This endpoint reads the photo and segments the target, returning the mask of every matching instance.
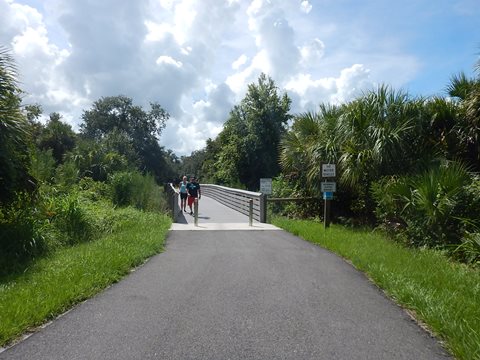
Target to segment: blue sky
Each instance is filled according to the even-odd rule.
[[[262,71],[271,76],[281,91],[286,91],[292,99],[292,113],[315,111],[321,102],[340,103],[350,100],[362,92],[383,83],[422,96],[445,95],[444,90],[451,76],[462,71],[471,77],[480,52],[480,0],[412,0],[396,1],[364,0],[224,0],[150,0],[146,1],[88,0],[0,0],[0,44],[9,48],[17,62],[23,88],[26,92],[24,103],[41,103],[45,113],[58,112],[76,128],[81,121],[82,111],[90,108],[93,102],[103,96],[126,95],[143,107],[154,101],[159,102],[171,115],[160,144],[183,156],[204,146],[207,138],[213,138],[220,132],[231,108],[242,99],[249,83],[255,82]]]

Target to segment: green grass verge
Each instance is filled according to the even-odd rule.
[[[115,232],[97,240],[58,250],[49,256],[38,260],[21,275],[1,280],[0,285],[0,346],[7,344],[30,328],[37,326],[62,313],[77,303],[94,295],[112,283],[116,282],[129,272],[131,268],[139,265],[147,258],[161,251],[171,222],[167,216],[159,214],[138,211],[131,208],[116,210],[118,225]]]
[[[480,359],[480,272],[459,264],[453,263],[440,253],[430,250],[406,248],[385,238],[382,234],[350,229],[335,225],[324,231],[323,224],[314,221],[292,220],[277,217],[273,219],[272,223],[306,240],[322,246],[349,260],[355,267],[364,272],[381,288],[398,303],[415,313],[417,318],[424,323],[439,337],[443,340],[449,350],[459,359]]]

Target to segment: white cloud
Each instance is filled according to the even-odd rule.
[[[309,44],[305,45],[300,48],[301,59],[301,63],[305,66],[309,66],[310,64],[318,62],[323,56],[325,51],[325,44],[319,39],[315,37]]]
[[[338,104],[349,101],[360,94],[362,90],[371,88],[374,84],[369,77],[370,71],[360,64],[355,64],[349,68],[343,69],[340,73],[338,77],[332,77],[313,79],[310,74],[299,74],[291,78],[285,85],[285,89],[290,93],[296,94],[300,102],[301,107],[309,107],[313,104],[317,105],[321,102],[328,102]]]
[[[156,64],[159,65],[165,64],[170,65],[172,65],[178,68],[181,68],[183,65],[181,61],[176,60],[169,56],[162,56],[164,55],[157,57]]]
[[[306,1],[302,1],[300,5],[301,11],[307,14],[312,10],[312,6],[309,2],[309,1],[304,0]]]
[[[232,69],[237,70],[240,68],[247,62],[248,58],[245,54],[242,54],[239,58],[232,63]]]
[[[255,82],[261,72],[271,76],[281,90],[286,89],[293,100],[293,111],[303,111],[326,101],[337,102],[347,101],[361,90],[383,81],[398,86],[415,77],[421,66],[415,57],[392,46],[381,47],[364,31],[359,43],[354,43],[349,34],[357,34],[354,21],[346,31],[333,15],[327,20],[320,17],[328,8],[318,3],[314,11],[310,1],[273,0],[229,1],[207,0],[157,0],[144,2],[107,0],[100,1],[54,0],[44,3],[41,8],[25,5],[30,0],[0,0],[0,43],[11,46],[21,74],[22,87],[28,93],[24,101],[41,103],[47,113],[57,111],[73,124],[80,123],[82,112],[101,97],[123,94],[132,98],[136,104],[148,107],[149,102],[157,101],[172,115],[161,139],[161,144],[182,156],[204,146],[207,138],[213,138],[218,134],[232,107],[242,99],[250,83]]]

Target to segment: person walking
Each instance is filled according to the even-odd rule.
[[[180,210],[186,212],[187,199],[188,195],[187,186],[188,185],[187,178],[186,176],[183,176],[182,180],[179,184],[179,191],[181,203]]]
[[[192,176],[190,181],[187,185],[188,199],[188,205],[190,209],[190,215],[194,215],[193,214],[192,206],[198,197],[199,200],[201,197],[201,192],[200,185],[195,177]]]

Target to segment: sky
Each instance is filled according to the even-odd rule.
[[[9,49],[17,65],[21,87],[25,92],[23,104],[41,104],[46,119],[51,112],[58,112],[76,131],[82,120],[82,113],[92,107],[93,102],[107,96],[125,95],[148,111],[151,102],[158,102],[171,115],[160,141],[161,145],[181,156],[203,148],[206,140],[217,136],[233,107],[241,102],[250,83],[255,83],[262,72],[272,77],[281,93],[286,92],[292,100],[291,113],[315,112],[321,103],[344,103],[382,83],[415,96],[446,95],[445,90],[450,78],[462,71],[473,78],[473,68],[480,55],[480,0],[156,0],[24,0],[0,0],[0,45]]]

